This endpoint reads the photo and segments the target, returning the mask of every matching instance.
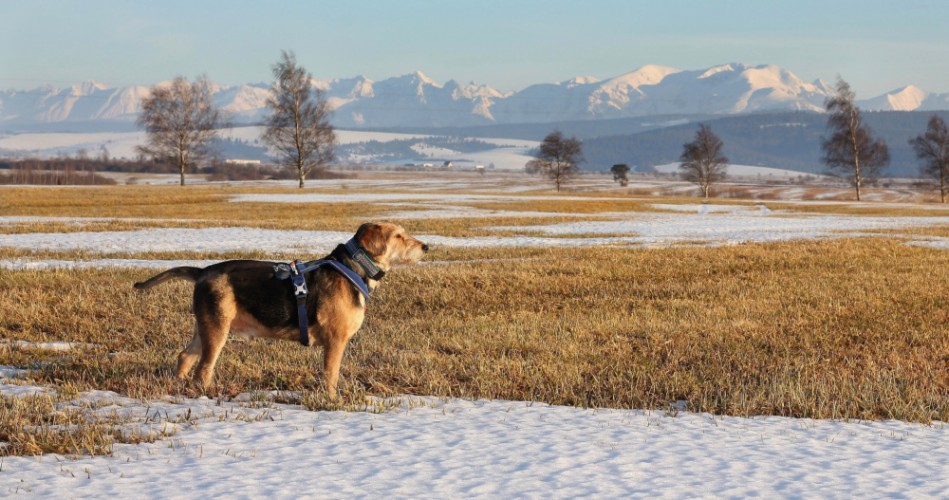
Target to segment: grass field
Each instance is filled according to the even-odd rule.
[[[535,401],[588,407],[663,408],[683,400],[690,411],[735,415],[772,415],[848,419],[949,420],[949,252],[913,247],[886,236],[705,247],[640,248],[627,246],[568,248],[434,248],[422,266],[395,268],[373,298],[365,324],[348,349],[341,374],[342,401],[327,401],[320,387],[321,352],[287,342],[230,340],[217,367],[216,384],[207,390],[173,379],[173,361],[191,336],[190,287],[174,282],[147,293],[136,292],[130,285],[155,273],[144,269],[72,269],[0,272],[0,364],[31,369],[28,381],[55,388],[57,393],[31,405],[5,396],[0,414],[0,441],[19,443],[0,452],[21,454],[70,449],[96,453],[102,440],[142,438],[110,435],[108,427],[73,425],[89,435],[70,433],[31,443],[23,425],[74,424],[78,418],[56,412],[56,402],[88,390],[109,390],[146,401],[166,395],[228,397],[254,390],[300,391],[302,403],[313,409],[359,407],[367,397],[406,394]],[[161,227],[241,226],[349,231],[362,221],[383,216],[393,208],[379,204],[230,204],[226,197],[237,192],[287,192],[257,188],[123,187],[87,189],[2,189],[2,215],[123,218],[78,229],[95,231]],[[649,203],[694,203],[693,199],[634,200],[593,198],[588,201],[508,202],[503,210],[540,210],[562,214],[552,218],[416,219],[403,221],[411,233],[460,236],[490,234],[482,226],[573,220],[580,214],[649,210]],[[129,256],[160,259],[293,258],[301,256],[184,252]],[[4,233],[76,231],[75,222],[31,222],[1,226]],[[68,252],[32,252],[0,245],[0,258],[70,258]],[[78,345],[67,352],[46,351],[27,343],[71,341]],[[807,210],[850,210],[831,205]],[[872,214],[886,213],[885,205],[878,205]],[[81,259],[101,257],[87,251]]]

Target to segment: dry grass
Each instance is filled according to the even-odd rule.
[[[266,229],[352,231],[362,222],[381,218],[394,211],[418,210],[426,208],[410,202],[401,202],[396,206],[390,203],[277,203],[229,202],[235,194],[266,193],[288,194],[288,191],[260,188],[119,186],[108,188],[78,188],[53,190],[49,188],[0,188],[0,216],[80,217],[87,218],[121,218],[117,220],[70,222],[28,222],[0,226],[0,234],[41,232],[113,231],[163,227],[182,228],[211,227],[254,227]],[[477,217],[454,219],[415,219],[403,221],[404,227],[415,233],[458,237],[479,236],[496,234],[481,228],[490,226],[558,223],[589,219],[575,215],[553,216],[547,217]],[[620,199],[609,201],[593,199],[589,201],[536,201],[469,204],[491,210],[538,210],[546,207],[553,213],[562,212],[567,214],[633,210],[642,205],[638,202]],[[356,194],[350,190],[308,190],[303,193]],[[302,194],[293,190],[289,194]]]
[[[403,394],[533,400],[558,404],[623,408],[661,408],[683,399],[691,410],[736,415],[780,415],[822,418],[894,418],[914,421],[949,420],[949,252],[907,246],[885,237],[699,248],[642,249],[625,247],[586,248],[434,249],[425,265],[395,269],[371,301],[367,322],[347,351],[341,376],[342,401],[327,400],[320,387],[321,352],[288,342],[232,340],[224,350],[214,386],[207,390],[173,379],[174,360],[191,336],[190,285],[172,282],[148,293],[135,292],[130,285],[155,273],[147,270],[0,271],[0,337],[7,340],[79,342],[83,345],[67,353],[43,351],[10,344],[0,345],[0,364],[34,369],[30,380],[69,394],[93,389],[110,390],[135,398],[150,399],[165,395],[229,397],[246,391],[302,390],[300,402],[310,409],[363,408],[367,397]],[[123,230],[164,225],[198,227],[222,225],[351,231],[360,221],[392,211],[391,206],[364,204],[235,204],[225,201],[233,194],[267,189],[116,187],[0,190],[0,215],[103,217],[139,217],[147,220],[95,222],[85,230]],[[117,436],[109,424],[85,422],[55,409],[59,396],[48,401],[4,399],[0,419],[0,441],[12,442],[1,453],[107,453]],[[651,203],[696,203],[695,198],[658,198],[647,200],[532,201],[486,204],[482,208],[557,212],[567,214],[648,210]],[[577,219],[573,216],[547,218],[427,219],[405,221],[410,232],[462,236],[504,233],[482,231],[483,226],[551,223]],[[227,252],[154,252],[142,254],[109,254],[114,258],[201,259],[253,258],[285,260],[302,256]],[[828,213],[917,215],[914,208],[828,204],[811,207],[768,203],[768,207]],[[85,260],[103,257],[95,252],[59,252],[0,249],[0,258]],[[63,222],[45,230],[72,231],[77,226]],[[13,232],[41,225],[14,225],[3,230]],[[915,232],[945,235],[943,228]]]
[[[68,455],[91,455],[110,454],[114,443],[134,443],[151,442],[169,434],[165,432],[140,434],[124,427],[126,420],[114,414],[106,416],[97,415],[91,405],[76,405],[55,394],[35,394],[23,397],[12,397],[0,396],[0,443],[6,443],[0,450],[0,456],[11,455],[39,455],[49,453]]]
[[[559,404],[629,408],[658,407],[684,399],[692,410],[737,415],[768,414],[825,418],[894,418],[918,421],[949,420],[949,338],[946,334],[949,268],[945,252],[907,247],[889,240],[859,240],[652,250],[617,248],[504,251],[505,256],[525,260],[481,261],[397,269],[372,301],[368,322],[352,344],[344,364],[344,392],[359,395],[412,394],[533,400]],[[68,381],[79,389],[108,389],[140,399],[165,394],[197,395],[203,392],[191,384],[181,385],[171,377],[174,358],[190,336],[189,286],[173,283],[151,293],[134,293],[129,284],[150,274],[146,271],[89,271],[18,272],[0,271],[0,327],[7,338],[35,341],[58,340],[87,343],[94,347],[52,359],[33,375],[46,384]],[[233,341],[225,348],[212,395],[230,395],[258,389],[319,390],[320,353],[288,342]],[[24,357],[14,349],[0,352],[1,364],[21,364]]]

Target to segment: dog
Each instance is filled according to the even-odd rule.
[[[147,290],[168,280],[181,279],[194,282],[192,311],[195,317],[194,337],[178,357],[177,378],[184,380],[197,360],[198,364],[194,377],[204,388],[210,385],[216,363],[229,334],[239,338],[259,337],[302,341],[296,297],[289,281],[275,278],[277,263],[251,260],[231,260],[204,267],[175,267],[133,286],[140,290]],[[324,350],[324,379],[327,392],[336,398],[340,363],[349,340],[360,328],[365,317],[366,297],[342,272],[327,266],[304,273],[307,288],[306,305],[309,342],[317,342]],[[363,280],[369,291],[375,290],[384,273],[395,263],[416,264],[428,250],[429,246],[410,236],[397,223],[363,223],[349,242],[339,245],[326,259],[337,260],[355,272]]]

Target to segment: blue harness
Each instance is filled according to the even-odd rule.
[[[347,278],[368,301],[370,297],[370,291],[365,281],[350,268],[337,260],[327,259],[320,259],[315,261],[302,262],[298,260],[288,263],[279,263],[274,265],[274,278],[281,280],[290,279],[297,302],[298,321],[300,332],[299,342],[304,346],[309,346],[308,322],[306,302],[308,291],[304,274],[324,266],[330,266]],[[377,274],[378,278],[373,278],[378,280],[382,276]]]

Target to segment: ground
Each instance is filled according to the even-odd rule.
[[[49,397],[60,413],[73,411],[111,420],[141,444],[112,444],[111,456],[67,456],[51,452],[38,457],[5,457],[0,461],[0,492],[38,496],[183,496],[198,492],[253,497],[346,496],[426,497],[887,497],[940,498],[949,495],[949,431],[944,422],[727,415],[688,410],[698,403],[674,398],[649,408],[588,408],[552,405],[527,398],[522,401],[422,395],[369,395],[360,409],[313,411],[300,404],[306,396],[294,391],[249,391],[208,398],[187,393],[132,397],[97,388],[70,394],[70,385],[30,382],[30,362],[3,368],[0,392],[6,398]],[[860,203],[791,199],[796,186],[732,185],[743,192],[771,192],[770,199],[712,200],[657,196],[686,191],[690,187],[661,179],[635,181],[621,190],[605,178],[585,178],[558,196],[535,178],[439,174],[310,182],[304,191],[272,185],[200,186],[223,205],[220,216],[211,203],[197,216],[122,213],[121,205],[109,212],[70,203],[75,194],[62,188],[43,188],[51,210],[72,212],[53,216],[40,200],[0,208],[0,278],[12,283],[43,270],[160,269],[185,263],[204,266],[222,255],[322,253],[349,237],[349,227],[365,213],[417,227],[413,235],[443,252],[421,265],[421,274],[394,269],[393,281],[401,274],[423,281],[447,268],[500,267],[546,255],[520,252],[578,248],[607,255],[614,250],[631,259],[650,249],[686,248],[668,258],[697,257],[724,248],[748,249],[735,254],[748,262],[783,253],[861,247],[861,241],[879,242],[897,268],[922,256],[941,262],[949,212],[935,204],[920,204],[929,195],[889,189],[870,193],[879,199],[909,200],[913,203]],[[0,325],[6,337],[19,339],[2,345],[12,360],[86,351],[80,334],[45,330],[27,340],[23,324],[12,330],[14,319]],[[315,206],[339,207],[346,217],[331,213],[305,229],[277,218],[260,221],[246,217],[262,208],[278,213]],[[681,296],[658,287],[659,304],[687,313]],[[482,283],[498,277],[486,271],[461,286],[463,295],[479,295]],[[844,197],[846,188],[807,188],[815,199]],[[738,266],[736,283],[753,286],[737,260],[709,272]],[[945,328],[911,326],[945,344]],[[442,357],[465,351],[460,339],[439,347]],[[467,306],[444,303],[440,329],[450,326],[447,310],[463,311]],[[393,298],[385,296],[375,314],[388,314]],[[644,280],[667,279],[665,269],[642,275]],[[910,298],[882,295],[878,307]],[[21,188],[4,188],[0,195],[15,198]],[[186,203],[158,210],[187,212]],[[81,292],[87,297],[102,299],[95,288]],[[749,328],[750,316],[729,328]],[[804,242],[840,241],[822,248]],[[375,359],[358,353],[349,362]],[[667,254],[644,256],[660,263]],[[843,317],[846,303],[832,307]],[[193,191],[195,205],[206,191]],[[377,336],[384,333],[380,325],[370,325]],[[943,377],[937,364],[930,376]]]

